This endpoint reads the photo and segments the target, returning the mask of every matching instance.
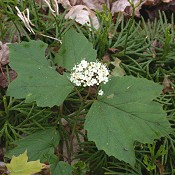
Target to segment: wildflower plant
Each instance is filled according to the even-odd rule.
[[[76,105],[78,112],[72,111],[67,116],[76,115],[82,115],[82,110],[85,115],[84,129],[86,129],[88,140],[94,142],[99,150],[104,150],[106,154],[128,163],[134,167],[135,161],[134,143],[137,141],[143,143],[152,143],[154,139],[157,139],[170,133],[171,129],[170,124],[166,117],[166,113],[163,109],[161,105],[153,100],[159,96],[162,90],[162,86],[144,78],[138,78],[131,76],[115,77],[111,75],[108,67],[104,64],[97,60],[97,52],[93,48],[92,44],[85,38],[83,34],[79,33],[72,29],[65,33],[62,41],[63,43],[55,57],[54,63],[67,70],[62,75],[57,72],[55,67],[51,67],[48,61],[45,57],[45,52],[47,45],[41,41],[32,41],[9,45],[10,49],[10,66],[17,72],[18,76],[9,86],[6,94],[17,99],[25,98],[26,103],[33,102],[42,107],[48,107],[59,106],[68,101],[74,103],[69,99],[76,97],[75,94],[79,95],[80,107]],[[89,99],[83,94],[88,93],[85,89],[90,86],[100,86],[96,96]],[[19,151],[18,147],[12,150],[11,155]],[[45,155],[45,157],[49,162],[50,155]],[[30,146],[28,146],[28,152],[30,152]],[[76,88],[77,86],[82,88]]]
[[[55,0],[33,1],[12,1],[6,0],[0,1],[1,11],[0,35],[2,43],[7,43],[19,42],[20,44],[10,44],[10,67],[17,72],[18,77],[9,85],[7,93],[10,98],[5,94],[7,89],[1,88],[0,99],[0,128],[1,146],[6,146],[6,157],[18,156],[27,150],[30,162],[39,159],[43,162],[49,162],[51,174],[65,174],[70,175],[80,173],[97,175],[102,174],[131,174],[138,175],[146,173],[155,174],[163,173],[170,174],[174,171],[175,167],[173,163],[175,159],[172,155],[174,154],[175,138],[174,134],[167,135],[171,130],[169,120],[173,130],[175,109],[174,90],[174,61],[175,56],[174,45],[174,15],[170,18],[163,13],[158,20],[152,21],[128,19],[118,13],[116,21],[107,9],[97,13],[100,26],[98,30],[77,24],[72,20],[65,19],[66,12],[59,11],[58,6],[59,2]],[[70,80],[73,68],[84,60],[90,63],[101,62],[102,57],[107,63],[110,75],[106,84],[102,81],[99,85],[87,86],[78,86]],[[74,152],[74,141],[77,137],[79,148],[78,152]],[[61,75],[56,71],[59,66],[65,70]],[[5,68],[2,64],[3,71],[8,74],[8,64]],[[74,30],[68,30],[72,25],[79,33]],[[144,77],[152,81],[140,78],[133,77]],[[77,163],[71,166],[76,158]],[[8,146],[12,143],[14,147]],[[82,165],[81,160],[86,163]],[[2,82],[0,77],[0,87]],[[133,166],[136,158],[136,164]],[[39,41],[32,41],[34,39]]]
[[[74,66],[71,72],[70,76],[70,80],[75,86],[79,86],[88,87],[96,85],[98,86],[103,83],[104,84],[106,84],[109,80],[109,75],[110,71],[109,70],[106,66],[106,65],[98,61],[94,62],[89,62],[89,64],[86,60],[82,60],[79,64]],[[103,95],[103,92],[101,88],[98,93],[99,95]]]

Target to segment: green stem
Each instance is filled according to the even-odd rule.
[[[38,24],[37,28],[39,25],[39,20],[40,22],[39,17],[36,5],[35,0],[33,0],[34,7],[37,20],[37,26]]]
[[[133,0],[132,2],[129,0],[128,0],[132,8],[132,16],[130,21],[129,19],[129,29],[127,30],[126,41],[125,39],[124,50],[124,55],[126,55],[126,51],[128,39],[130,33],[131,27],[134,21],[134,18],[135,10],[137,6],[135,8],[134,2],[133,4]]]
[[[6,96],[3,96],[4,110],[5,108],[6,117],[8,120],[9,116],[9,108],[7,104],[7,100]]]

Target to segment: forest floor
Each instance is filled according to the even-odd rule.
[[[137,1],[132,2],[127,0],[109,1],[98,0],[90,1],[75,1],[37,0],[23,1],[5,0],[0,2],[0,175],[28,175],[32,174],[55,175],[101,175],[105,174],[126,175],[175,175],[175,46],[174,1]]]

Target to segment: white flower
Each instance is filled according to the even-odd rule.
[[[86,60],[82,60],[80,64],[83,68],[86,68],[88,66],[88,62]]]
[[[109,69],[102,63],[98,61],[94,62],[89,62],[89,64],[86,60],[82,60],[81,62],[73,67],[70,76],[70,81],[76,85],[77,86],[81,86],[85,87],[89,86],[98,85],[102,83],[107,83],[109,79]]]
[[[104,93],[102,89],[100,89],[98,93],[98,95],[102,96]]]

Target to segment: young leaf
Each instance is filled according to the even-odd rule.
[[[131,164],[134,165],[135,161],[134,149],[133,145],[134,141],[138,141],[144,143],[151,143],[155,139],[159,138],[168,134],[171,130],[169,122],[166,118],[166,114],[163,110],[161,105],[153,101],[161,92],[162,88],[161,86],[151,81],[147,80],[143,78],[136,78],[129,76],[125,77],[112,78],[106,85],[105,84],[102,88],[104,92],[104,96],[100,97],[97,101],[93,103],[86,117],[85,128],[88,132],[88,136],[89,140],[94,141],[99,149],[103,150],[110,156],[114,156],[119,159]]]
[[[29,157],[29,160],[35,160],[40,159],[42,163],[43,162],[48,161],[49,158],[53,155],[54,155],[54,150],[57,146],[59,142],[60,138],[59,133],[54,129],[56,128],[51,128],[41,131],[39,131],[26,137],[25,138],[18,141],[15,141],[14,144],[18,146],[11,150],[6,154],[6,157],[10,157],[14,155],[17,156],[22,153],[27,149]]]
[[[50,167],[51,171],[51,174],[56,175],[72,175],[73,168],[68,163],[61,161],[59,161],[59,162],[55,164],[51,164],[51,169]]]
[[[39,160],[35,161],[32,161],[28,162],[28,160],[27,151],[26,151],[22,154],[21,154],[17,157],[13,156],[10,163],[5,164],[7,168],[10,172],[10,175],[29,175],[39,172],[44,168],[45,164],[41,164]]]
[[[11,68],[17,72],[18,76],[12,83],[11,82],[7,91],[7,95],[20,99],[21,98],[26,98],[26,102],[31,102],[36,101],[37,105],[44,107],[48,106],[51,107],[55,105],[60,105],[64,101],[68,94],[72,91],[73,87],[69,81],[66,75],[61,75],[55,71],[54,67],[50,67],[49,63],[45,57],[45,50],[47,45],[41,41],[32,41],[28,42],[23,42],[19,44],[13,44],[9,45],[10,47],[10,64]]]
[[[59,64],[61,66],[69,70],[70,71],[73,67],[75,64],[80,63],[82,59],[86,59],[89,63],[90,62],[96,61],[97,54],[96,50],[93,49],[93,45],[87,39],[83,34],[78,33],[73,29],[69,29],[71,30],[67,31],[62,40],[63,43],[56,57],[55,62]]]

